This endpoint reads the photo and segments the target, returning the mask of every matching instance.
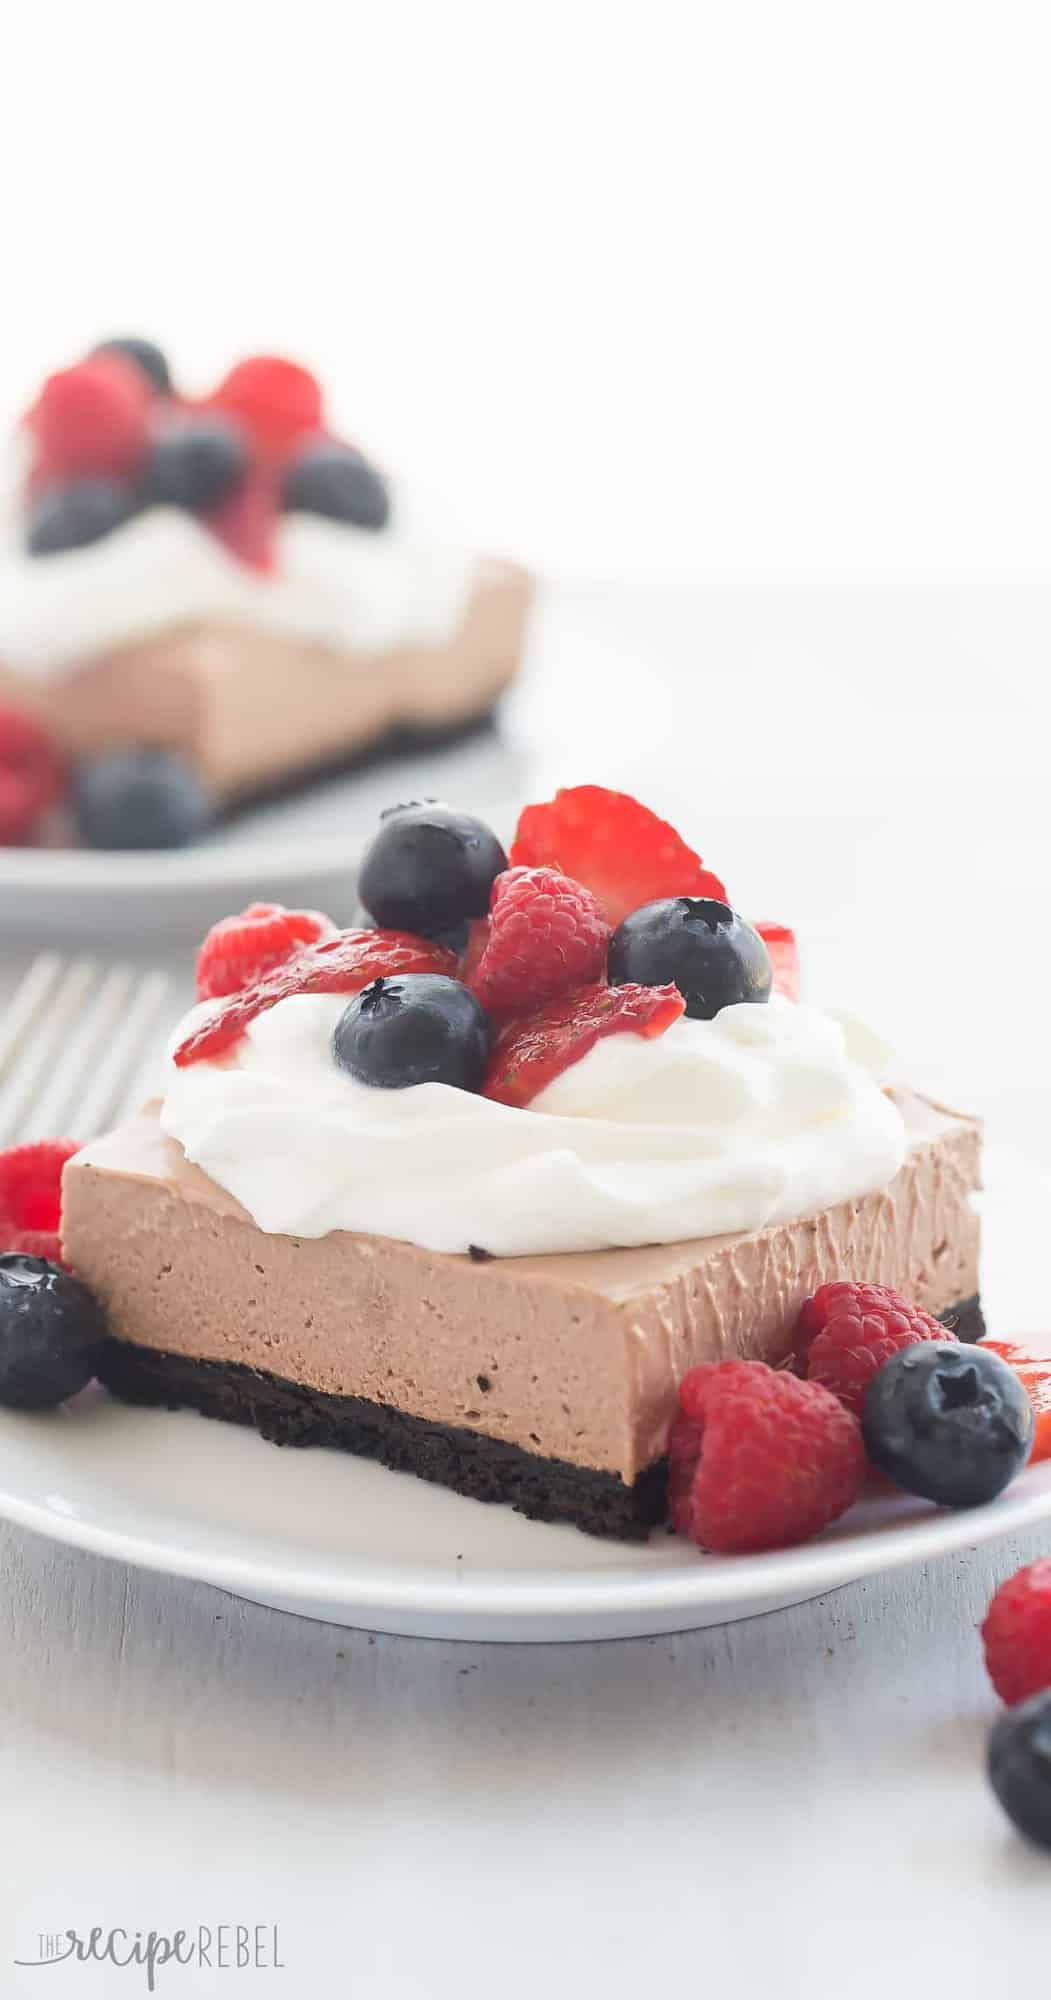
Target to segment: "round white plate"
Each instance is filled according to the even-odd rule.
[[[576,1640],[664,1633],[720,1623],[795,1603],[866,1574],[965,1548],[1051,1515],[1051,1464],[1032,1469],[992,1507],[965,1513],[940,1513],[921,1503],[880,1499],[860,1506],[823,1539],[797,1549],[739,1558],[705,1557],[662,1531],[644,1546],[599,1543],[571,1528],[544,1526],[369,1464],[321,1451],[278,1450],[252,1435],[183,1413],[137,1412],[93,1392],[56,1418],[3,1418],[0,1510],[8,1519],[93,1552],[211,1583],[280,1609],[356,1627],[427,1637],[514,1641]]]
[[[1051,1517],[1051,1462],[1029,1470],[991,1507],[950,1514],[906,1498],[867,1499],[822,1538],[801,1548],[735,1559],[706,1556],[660,1531],[642,1546],[601,1543],[570,1528],[532,1524],[505,1507],[487,1506],[334,1452],[279,1450],[251,1434],[186,1413],[143,1412],[117,1405],[93,1389],[66,1410],[46,1417],[0,1416],[0,1516],[95,1553],[211,1583],[288,1611],[349,1625],[427,1637],[543,1641],[657,1634],[719,1623],[792,1604],[864,1575],[956,1551]],[[994,1329],[1040,1344],[1041,1219],[1047,1212],[1049,1181],[1022,1163],[992,1152],[987,1168],[985,1286]]]

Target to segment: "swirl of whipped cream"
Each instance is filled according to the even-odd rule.
[[[907,1141],[901,1114],[875,1078],[884,1052],[868,1032],[775,996],[768,1005],[731,1005],[710,1022],[682,1018],[652,1041],[627,1032],[603,1039],[520,1111],[438,1083],[387,1090],[360,1083],[336,1065],[330,1042],[346,1001],[337,995],[290,998],[257,1018],[230,1056],[168,1072],[161,1122],[190,1158],[238,1200],[263,1231],[315,1238],[337,1229],[396,1237],[438,1252],[464,1252],[473,1244],[499,1255],[541,1254],[659,1243],[756,1229],[803,1216],[887,1185],[904,1159]],[[178,1030],[178,1041],[202,1014],[197,1010]]]
[[[289,514],[278,525],[275,570],[263,576],[231,556],[207,527],[189,513],[165,507],[150,508],[96,543],[42,558],[29,555],[22,544],[23,527],[16,507],[0,495],[0,655],[8,669],[43,681],[86,659],[174,626],[215,622],[256,627],[276,636],[329,645],[338,650],[384,650],[412,641],[441,643],[459,627],[479,566],[466,552],[412,540],[396,527],[382,534],[307,514]]]

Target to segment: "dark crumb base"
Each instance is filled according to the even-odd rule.
[[[955,1334],[960,1342],[972,1344],[984,1339],[987,1331],[979,1296],[976,1295],[937,1317]]]
[[[193,1408],[205,1415],[252,1427],[274,1444],[336,1447],[482,1500],[507,1503],[533,1520],[572,1523],[586,1532],[611,1539],[642,1540],[665,1515],[666,1469],[662,1462],[647,1469],[632,1488],[611,1472],[584,1468],[529,1453],[516,1446],[461,1428],[437,1424],[361,1398],[334,1396],[240,1365],[192,1359],[111,1340],[99,1377],[116,1397],[135,1404]]]
[[[357,749],[325,758],[244,790],[225,800],[218,810],[217,823],[223,824],[244,812],[292,797],[307,787],[357,772],[389,761],[454,746],[495,728],[496,704],[490,703],[481,711],[450,723],[425,726],[398,725]]]
[[[571,1523],[586,1532],[609,1539],[640,1541],[665,1517],[667,1469],[664,1459],[648,1467],[630,1488],[616,1475],[530,1454],[519,1447],[463,1428],[438,1424],[361,1398],[335,1396],[247,1367],[185,1357],[111,1340],[98,1376],[114,1395],[130,1404],[192,1408],[204,1415],[255,1428],[264,1438],[279,1445],[323,1446],[345,1450],[483,1501],[506,1503],[533,1520]],[[977,1296],[941,1316],[962,1341],[977,1341],[985,1331]]]

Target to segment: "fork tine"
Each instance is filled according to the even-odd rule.
[[[25,1039],[63,970],[65,962],[56,952],[42,954],[32,962],[0,1020],[0,1080],[4,1077],[22,1049]]]
[[[136,992],[104,1054],[94,1066],[90,1080],[76,1108],[76,1136],[86,1142],[121,1116],[139,1108],[147,1092],[146,1073],[151,1066],[156,1069],[160,1051],[160,1016],[172,983],[165,973],[154,971],[141,977]]]
[[[0,1096],[0,1143],[31,1136],[32,1112],[41,1091],[71,1059],[70,1039],[74,1034],[99,973],[97,961],[84,957],[68,963],[61,970],[56,984],[47,986],[45,1009],[38,993],[35,1012],[21,1020],[18,1038],[11,1041],[8,1076]]]
[[[62,1053],[42,1082],[23,1121],[23,1135],[32,1138],[71,1134],[79,1137],[80,1127],[73,1115],[91,1089],[100,1064],[106,1063],[127,1010],[137,977],[130,967],[115,967],[104,975],[86,1001],[81,1017],[71,1027]]]
[[[69,962],[56,953],[45,953],[32,964],[0,1022],[0,1144],[71,1135],[83,1142],[95,1136],[126,1106],[130,1109],[137,1088],[144,1092],[147,1062],[158,1063],[162,1025],[161,1014],[171,983],[166,973],[116,966],[104,971],[95,959],[84,957]]]

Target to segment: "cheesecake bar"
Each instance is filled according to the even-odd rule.
[[[797,940],[783,924],[751,924],[730,904],[722,881],[663,819],[629,796],[586,784],[523,810],[509,855],[484,821],[433,799],[390,807],[362,858],[356,888],[370,927],[338,931],[324,912],[257,904],[212,926],[196,960],[197,1005],[173,1032],[162,1097],[132,1124],[91,1144],[64,1165],[61,1239],[68,1262],[108,1317],[110,1334],[98,1373],[117,1396],[247,1423],[273,1442],[338,1446],[467,1494],[608,1537],[641,1538],[664,1516],[680,1386],[697,1366],[729,1360],[800,1367],[800,1308],[825,1284],[839,1279],[892,1288],[966,1338],[978,1338],[978,1125],[886,1080],[888,1051],[867,1027],[800,1002]],[[834,1408],[859,1470],[861,1438]]]
[[[249,798],[388,751],[449,740],[487,719],[519,666],[532,591],[529,577],[513,562],[488,559],[414,526],[403,498],[361,448],[335,435],[316,379],[304,368],[276,357],[250,356],[204,396],[174,386],[165,356],[149,342],[111,340],[43,383],[0,469],[0,707],[19,710],[75,768],[73,799],[103,802],[80,810],[82,836],[97,845],[178,844],[153,834],[166,815],[141,809],[142,836],[136,838],[132,802],[122,821],[117,787],[138,798],[144,786],[197,788],[201,809],[181,815],[188,827]]]
[[[664,1447],[680,1378],[694,1364],[736,1355],[777,1363],[787,1357],[801,1301],[828,1279],[853,1278],[893,1286],[971,1339],[978,1335],[978,1222],[972,1199],[980,1175],[978,1125],[911,1093],[894,1093],[909,1135],[905,1161],[888,1187],[776,1227],[654,1246],[506,1258],[435,1253],[394,1239],[336,1231],[315,1239],[260,1231],[238,1201],[195,1166],[162,1130],[155,1106],[133,1124],[89,1146],[65,1168],[63,1237],[66,1256],[109,1313],[112,1336],[102,1374],[114,1393],[133,1402],[186,1406],[255,1428],[275,1442],[339,1446],[481,1499],[506,1501],[535,1519],[568,1521],[597,1535],[641,1538],[665,1513]]]

